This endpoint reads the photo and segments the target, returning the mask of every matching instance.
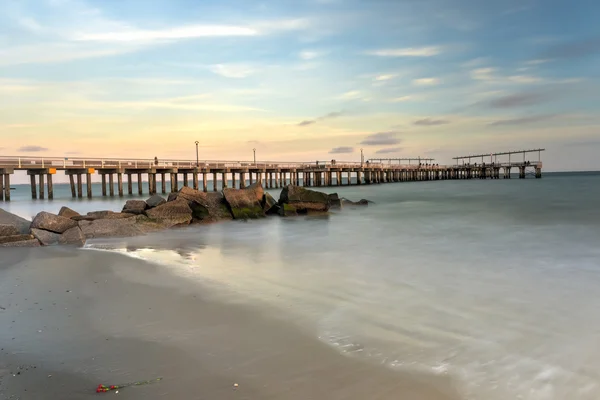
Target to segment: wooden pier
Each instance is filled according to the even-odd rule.
[[[212,179],[214,191],[224,188],[228,187],[230,175],[233,187],[245,188],[248,183],[261,182],[265,188],[279,188],[291,184],[313,187],[336,186],[347,185],[356,185],[398,182],[488,178],[498,179],[503,168],[503,178],[509,178],[511,168],[519,168],[519,178],[525,178],[528,170],[533,169],[537,178],[541,178],[542,160],[534,161],[525,160],[525,154],[533,152],[541,153],[542,149],[460,157],[455,157],[456,165],[440,165],[432,163],[433,159],[420,158],[400,159],[375,159],[364,162],[274,162],[208,161],[137,159],[54,158],[48,157],[0,157],[0,201],[10,201],[10,177],[16,171],[26,171],[31,183],[31,195],[33,199],[54,199],[53,176],[59,171],[63,171],[69,178],[72,198],[92,198],[92,175],[100,174],[102,196],[121,196],[134,194],[134,175],[137,181],[136,194],[143,195],[143,178],[148,182],[148,194],[167,193],[167,176],[170,183],[170,192],[177,192],[181,186],[191,186],[195,189],[208,191],[208,181]],[[492,161],[503,155],[523,154],[523,162],[495,162],[471,164],[470,160],[490,156]],[[124,185],[124,176],[126,180],[126,189]]]

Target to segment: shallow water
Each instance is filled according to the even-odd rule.
[[[116,251],[159,264],[172,273],[209,284],[220,290],[224,300],[268,302],[300,327],[351,357],[363,357],[393,368],[425,370],[453,377],[468,399],[493,400],[599,399],[600,395],[600,318],[596,311],[600,303],[600,208],[600,175],[547,175],[542,180],[456,181],[396,184],[326,189],[351,199],[367,198],[376,202],[368,208],[344,211],[326,216],[225,223],[175,230],[139,238],[89,241],[87,248]],[[39,203],[14,201],[8,210],[22,215],[39,211]],[[72,206],[77,210],[99,209],[95,202],[82,201]],[[102,202],[106,209],[120,209],[123,200]],[[54,200],[52,211],[68,202]]]

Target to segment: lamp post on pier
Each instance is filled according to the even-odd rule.
[[[196,167],[200,166],[199,165],[199,158],[198,149],[199,141],[195,141],[196,149]]]
[[[256,148],[253,148],[254,161],[254,165],[256,165]]]
[[[364,159],[363,148],[359,149],[361,150],[361,167],[363,167]]]

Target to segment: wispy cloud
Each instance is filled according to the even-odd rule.
[[[558,115],[554,114],[548,114],[546,115],[539,115],[517,118],[511,119],[507,119],[495,121],[487,125],[491,126],[505,126],[520,125],[532,123],[539,122],[555,118]]]
[[[512,82],[524,84],[537,83],[541,82],[542,80],[541,78],[533,76],[519,75],[515,76],[509,76],[507,79]]]
[[[301,127],[310,125],[315,124],[319,121],[320,121],[337,118],[343,115],[343,112],[339,111],[340,112],[331,112],[315,119],[313,120],[307,120],[301,121],[300,123],[296,124]]]
[[[322,53],[315,51],[308,50],[304,50],[299,53],[299,58],[306,61],[315,59],[321,56],[323,54]]]
[[[395,98],[394,98],[389,101],[393,102],[404,102],[409,101],[413,98],[410,96],[403,96]]]
[[[385,57],[428,57],[437,55],[441,53],[442,51],[441,47],[435,46],[428,46],[430,47],[406,48],[387,48],[368,51],[367,54],[376,56]]]
[[[385,81],[393,79],[397,77],[397,75],[393,74],[380,74],[382,75],[377,75],[375,78],[376,81]]]
[[[553,60],[549,59],[533,59],[535,60],[530,60],[525,62],[526,65],[538,65],[550,62],[551,61]]]
[[[381,149],[376,151],[375,154],[392,154],[399,153],[404,149],[400,147],[394,147],[392,148],[387,148]]]
[[[340,147],[336,147],[330,150],[329,153],[330,154],[346,154],[355,152],[353,147],[343,146]]]
[[[521,107],[525,106],[534,105],[542,102],[549,97],[541,93],[533,92],[521,92],[523,93],[518,93],[493,99],[488,103],[490,107],[495,108],[506,108]]]
[[[425,118],[426,119],[422,119],[414,121],[413,124],[419,126],[435,126],[439,125],[448,124],[450,123],[450,121],[441,119],[437,119]]]
[[[231,78],[244,78],[254,74],[256,70],[252,67],[248,65],[242,64],[216,64],[209,67],[212,72],[221,76]]]
[[[23,146],[18,148],[17,151],[20,152],[41,152],[46,151],[49,149],[48,148],[40,146],[34,145],[29,145],[27,146]]]
[[[584,39],[574,40],[569,42],[565,42],[551,46],[541,55],[543,59],[549,58],[552,59],[573,59],[582,58],[600,52],[600,37],[593,37]]]
[[[412,81],[413,85],[420,86],[432,86],[440,84],[441,82],[439,78],[431,77],[429,78],[421,78],[415,79]]]
[[[337,97],[338,99],[347,100],[359,99],[362,97],[362,93],[360,91],[354,90],[353,91],[349,91],[342,94]]]
[[[82,33],[78,33],[73,36],[73,40],[80,41],[113,42],[145,42],[210,37],[245,36],[256,36],[260,34],[259,30],[248,27],[240,26],[216,25],[194,25],[186,27],[170,28],[155,30],[130,29],[112,32]]]
[[[372,134],[367,136],[360,144],[363,145],[373,146],[386,145],[393,145],[401,143],[401,139],[397,138],[398,132],[394,131],[387,132],[381,132]]]

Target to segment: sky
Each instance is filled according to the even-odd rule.
[[[262,0],[156,0],[0,0],[0,156],[99,157],[195,159],[195,140],[199,141],[200,160],[251,160],[254,148],[259,160],[297,161],[330,160],[359,161],[361,149],[368,158],[429,157],[448,165],[455,156],[542,147],[545,170],[600,170],[600,4],[595,0]]]

